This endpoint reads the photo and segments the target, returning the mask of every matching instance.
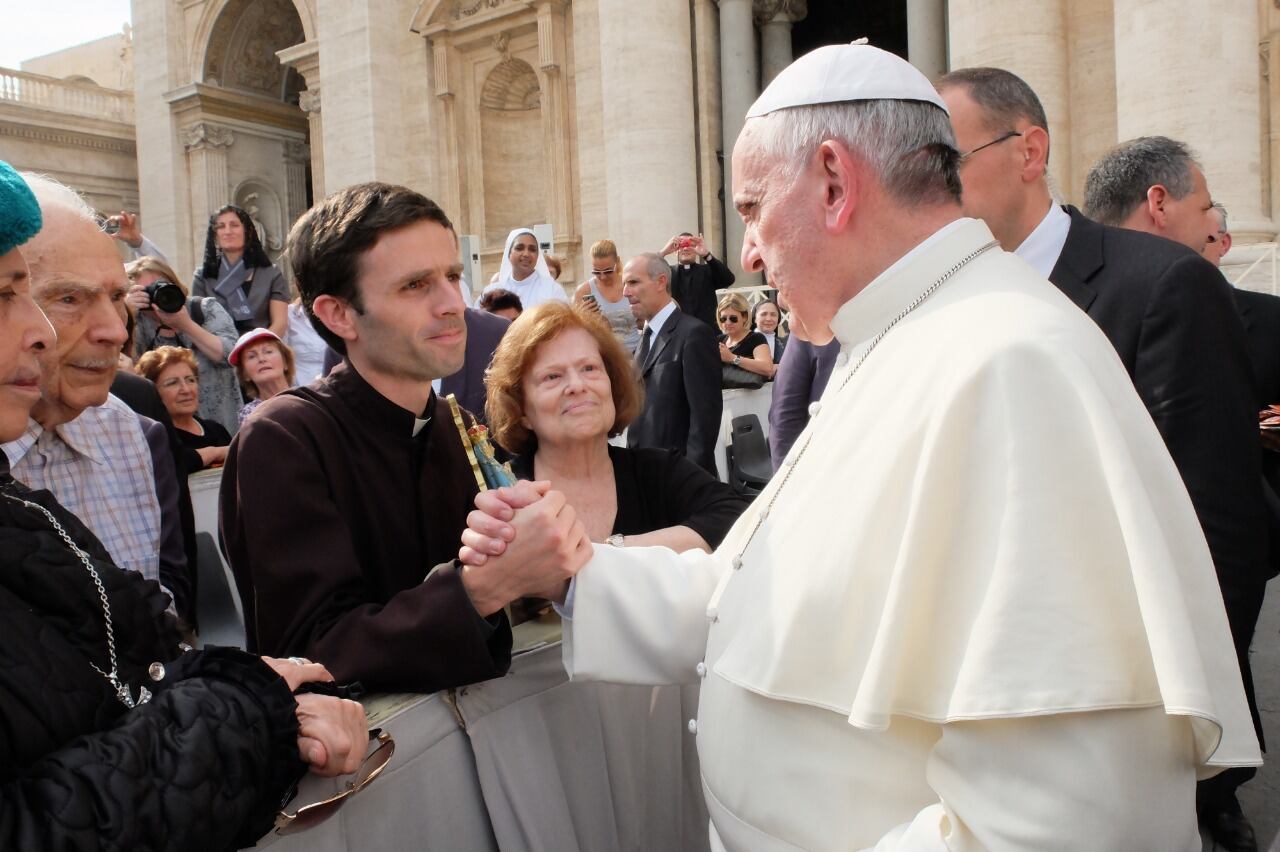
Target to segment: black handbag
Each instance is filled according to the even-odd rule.
[[[728,363],[722,363],[722,389],[759,389],[763,387],[766,381],[764,376],[751,372],[740,366]]]

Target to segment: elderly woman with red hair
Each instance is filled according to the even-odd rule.
[[[662,545],[678,551],[698,548],[709,551],[718,545],[747,504],[727,486],[684,457],[663,449],[629,449],[609,445],[608,438],[620,434],[641,410],[641,393],[626,351],[602,319],[588,310],[550,301],[525,312],[503,337],[486,377],[488,419],[495,441],[518,456],[512,466],[521,478],[547,480],[567,497],[593,541],[622,546]]]
[[[225,460],[231,437],[227,430],[217,421],[198,416],[201,399],[201,391],[196,357],[188,348],[175,346],[163,346],[143,354],[135,367],[136,372],[154,383],[184,446],[199,455],[201,469],[222,464]]]

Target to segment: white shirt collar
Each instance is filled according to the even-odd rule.
[[[1047,279],[1058,260],[1066,243],[1071,222],[1070,217],[1059,205],[1053,203],[1039,224],[1014,252],[1018,256],[1028,263],[1041,275]]]
[[[647,328],[652,329],[651,340],[656,338],[668,318],[676,311],[678,306],[673,299],[653,317],[647,324]]]

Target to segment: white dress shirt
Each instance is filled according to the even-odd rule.
[[[1057,203],[1051,205],[1041,222],[1014,252],[1047,279],[1058,260],[1066,242],[1071,222],[1070,217]]]

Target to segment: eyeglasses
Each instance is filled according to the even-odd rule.
[[[293,815],[283,810],[277,815],[275,822],[275,832],[283,836],[307,830],[323,822],[333,815],[346,801],[372,782],[386,767],[394,754],[395,744],[389,733],[376,728],[369,732],[371,742],[376,740],[378,746],[365,759],[353,780],[348,783],[346,788],[328,799],[301,807]],[[290,798],[296,791],[296,786],[289,793]]]
[[[978,146],[967,152],[960,154],[960,160],[965,161],[973,155],[986,148],[1015,137],[1019,137],[1023,135],[1020,131],[1013,131],[1011,130],[996,138],[984,144]]]
[[[740,321],[740,317],[733,315],[720,315],[719,320],[722,324],[731,323],[736,323]]]
[[[595,277],[603,277],[611,275],[616,271],[616,266],[612,266],[604,269],[592,269],[591,275]]]

